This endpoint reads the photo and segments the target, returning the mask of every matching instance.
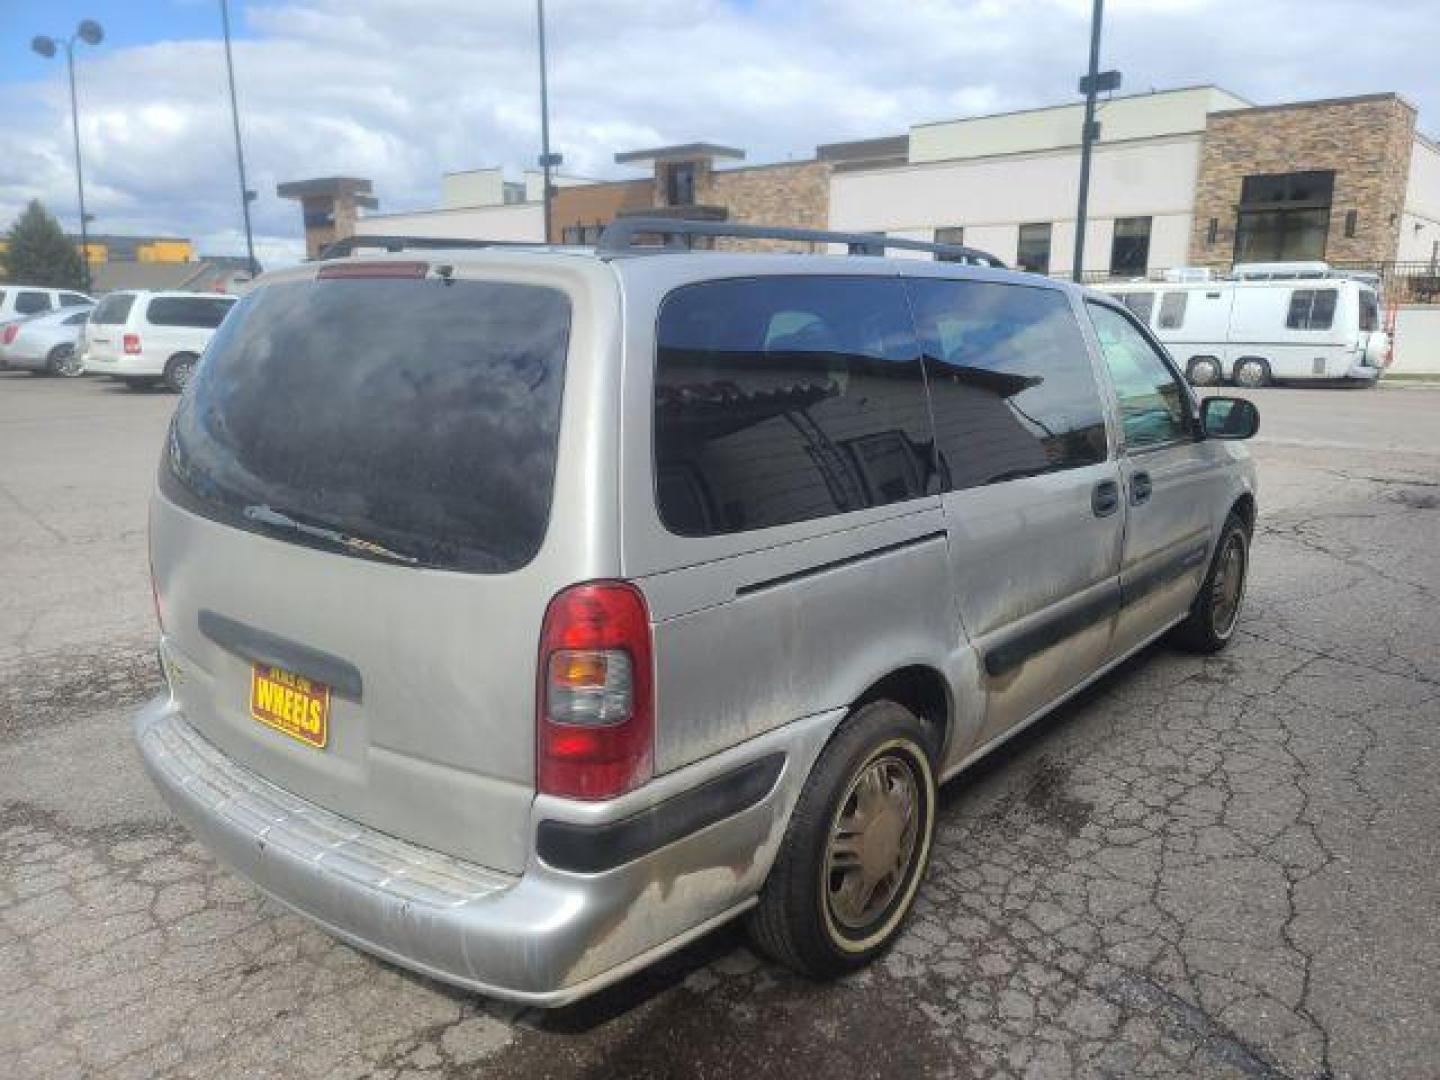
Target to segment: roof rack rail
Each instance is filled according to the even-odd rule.
[[[839,232],[815,229],[637,216],[619,218],[606,226],[596,246],[599,254],[688,250],[688,245],[676,242],[679,237],[700,236],[752,239],[766,239],[845,244],[850,255],[883,255],[887,248],[923,251],[945,256],[955,262],[1004,269],[1004,262],[987,252],[963,246],[889,237],[880,234]],[[663,245],[636,244],[636,237],[655,235],[671,238]]]
[[[333,242],[322,249],[317,258],[321,260],[346,256],[361,248],[379,248],[389,252],[397,252],[415,249],[450,249],[461,248],[472,249],[494,247],[537,247],[541,242],[488,240],[482,239],[395,235],[353,235]]]

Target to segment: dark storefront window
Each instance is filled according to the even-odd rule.
[[[1234,253],[1235,262],[1316,260],[1324,258],[1335,175],[1333,171],[1306,171],[1281,174],[1252,175],[1243,179]]]
[[[1148,269],[1148,259],[1152,219],[1148,217],[1116,218],[1113,237],[1109,273],[1116,277],[1143,277]]]
[[[1023,270],[1036,273],[1047,274],[1049,270],[1052,228],[1050,223],[1020,224],[1017,254],[1017,266]]]

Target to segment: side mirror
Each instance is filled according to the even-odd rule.
[[[1222,396],[1213,396],[1202,399],[1200,410],[1202,430],[1207,438],[1236,440],[1247,439],[1255,435],[1259,428],[1259,412],[1253,402],[1242,398]]]

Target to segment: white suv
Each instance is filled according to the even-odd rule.
[[[62,308],[76,307],[94,304],[94,299],[82,293],[61,289],[6,283],[0,285],[0,324]]]
[[[116,376],[134,387],[150,385],[162,379],[171,390],[183,390],[207,344],[238,298],[216,293],[130,291],[110,293],[100,301],[87,324],[80,347],[85,372]]]

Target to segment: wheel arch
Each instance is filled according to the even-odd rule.
[[[1230,507],[1229,513],[1239,516],[1244,523],[1248,532],[1253,533],[1258,509],[1254,495],[1248,491],[1244,491],[1235,498]]]
[[[933,759],[937,768],[944,759],[953,728],[953,697],[948,682],[938,669],[925,664],[912,664],[897,669],[876,680],[859,695],[851,705],[851,713],[864,705],[877,700],[889,700],[905,707],[915,714],[932,734]]]

